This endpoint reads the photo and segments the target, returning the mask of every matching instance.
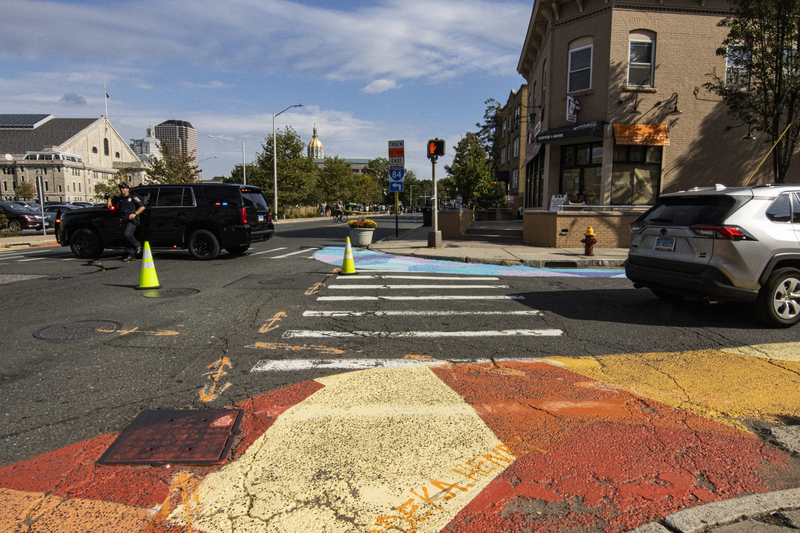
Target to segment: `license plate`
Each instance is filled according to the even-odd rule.
[[[265,215],[258,215],[258,222],[264,222],[265,220]]]
[[[658,237],[656,239],[654,249],[661,251],[674,251],[675,247],[676,239],[674,238],[670,238]]]

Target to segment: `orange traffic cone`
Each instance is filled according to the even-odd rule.
[[[342,267],[340,274],[343,275],[350,275],[357,274],[355,269],[354,262],[351,245],[349,237],[347,237],[344,257]]]
[[[159,283],[153,261],[151,250],[148,241],[145,241],[143,250],[140,283],[136,290],[151,289],[159,289],[162,287]]]

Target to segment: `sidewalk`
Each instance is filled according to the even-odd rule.
[[[428,235],[433,228],[423,226],[400,233],[399,237],[388,237],[367,247],[372,250],[389,254],[411,256],[432,259],[490,264],[519,265],[540,268],[621,268],[628,253],[628,248],[603,248],[599,245],[594,246],[594,256],[584,256],[584,248],[548,248],[464,240],[442,240],[442,248],[428,248]],[[510,228],[521,228],[519,221],[483,222],[482,225],[490,225],[499,229]]]

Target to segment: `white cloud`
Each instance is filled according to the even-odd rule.
[[[0,27],[0,59],[65,59],[90,63],[99,57],[121,64],[188,62],[225,69],[257,68],[268,72],[289,66],[296,71],[336,80],[413,79],[425,78],[436,81],[471,72],[513,73],[531,12],[529,1],[457,0],[389,0],[353,10],[314,7],[285,0],[231,0],[222,5],[216,0],[135,0],[124,4],[115,2],[85,5],[34,0],[19,0],[5,7]],[[69,28],[68,39],[60,32],[40,32],[41,20],[59,20],[60,27]]]
[[[394,89],[398,87],[395,81],[386,79],[382,79],[374,81],[362,89],[362,91],[368,93],[372,94],[376,94],[384,92],[388,90]]]

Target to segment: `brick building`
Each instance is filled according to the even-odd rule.
[[[498,128],[496,134],[499,143],[498,156],[498,164],[495,178],[500,181],[506,182],[509,198],[508,205],[516,211],[520,206],[524,206],[525,180],[525,158],[526,140],[528,132],[528,122],[525,118],[526,114],[524,110],[528,100],[528,86],[524,84],[516,91],[511,91],[506,103],[499,112]]]
[[[747,125],[733,120],[720,98],[701,87],[714,72],[728,76],[736,74],[716,52],[728,32],[717,23],[731,13],[725,0],[556,0],[552,2],[535,2],[517,69],[527,82],[527,100],[521,104],[523,121],[528,121],[523,160],[525,208],[549,208],[553,195],[565,195],[571,201],[600,206],[643,206],[655,203],[659,194],[719,183],[728,186],[743,186],[771,147],[771,138],[762,132],[751,140]],[[771,166],[767,161],[749,183],[767,184],[773,180]],[[786,181],[798,181],[800,172],[794,164]]]

